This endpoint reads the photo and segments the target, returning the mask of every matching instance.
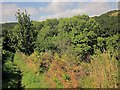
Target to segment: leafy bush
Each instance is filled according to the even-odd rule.
[[[49,28],[51,27],[47,27],[45,28],[41,28],[43,29],[39,31],[38,34],[36,41],[36,50],[40,52],[43,52],[44,50],[44,52],[48,50],[54,50],[56,48],[54,44],[53,43],[53,38],[48,36],[47,35],[48,31],[49,33]]]
[[[21,77],[20,72],[18,68],[12,61],[9,60],[5,62],[3,66],[2,77],[3,75],[2,79],[3,77],[3,83],[2,81],[3,85],[3,88],[21,88],[20,81]]]
[[[112,51],[117,50],[120,48],[120,44],[118,43],[119,41],[120,34],[117,34],[113,36],[107,38],[106,42],[107,46],[107,49],[112,52]]]
[[[14,57],[14,53],[10,51],[4,50],[2,50],[2,63],[3,65],[6,61],[10,60],[8,61],[13,61]]]
[[[21,81],[22,87],[27,88],[45,88],[47,85],[47,83],[44,78],[45,78],[45,73],[38,73],[41,71],[39,69],[43,67],[40,67],[40,66],[42,62],[40,61],[39,63],[39,59],[36,63],[36,59],[35,61],[37,53],[32,54],[32,55],[27,57],[27,56],[22,53],[18,52],[15,54],[14,61],[14,63],[19,67],[22,72],[22,80]],[[33,58],[34,56],[34,60]],[[32,65],[34,66],[31,66]]]

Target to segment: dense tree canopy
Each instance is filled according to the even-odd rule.
[[[100,23],[101,28],[99,32],[99,35],[103,37],[113,36],[114,35],[118,33],[120,33],[120,29],[119,31],[120,25],[119,19],[120,17],[120,10],[113,10],[115,11],[111,11],[107,13],[103,14],[100,16],[93,17],[96,21]]]

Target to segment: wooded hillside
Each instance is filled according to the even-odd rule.
[[[116,88],[120,87],[119,77],[120,73],[119,69],[120,57],[119,51],[120,47],[119,39],[120,35],[120,23],[117,21],[120,17],[120,10],[116,10],[108,12],[102,15],[93,17],[89,17],[88,15],[79,15],[68,18],[50,19],[45,20],[40,22],[36,21],[32,21],[26,11],[24,12],[17,11],[16,15],[19,23],[8,23],[2,24],[2,34],[1,39],[3,40],[2,45],[2,60],[3,68],[2,66],[3,72],[3,88]]]

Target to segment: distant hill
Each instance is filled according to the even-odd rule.
[[[114,11],[110,11],[106,13],[101,15],[102,16],[116,16],[120,15],[120,10],[112,10]]]
[[[120,10],[112,10],[114,11],[110,11],[106,13],[99,16],[92,17],[96,20],[96,21],[100,23],[101,28],[100,35],[104,37],[115,35],[115,34],[120,33],[120,29],[119,31],[120,26],[120,22],[118,22],[120,18]]]
[[[6,27],[8,28],[13,27],[18,23],[14,22],[11,22],[9,23],[3,23],[2,26],[3,28]]]

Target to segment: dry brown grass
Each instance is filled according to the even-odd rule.
[[[118,15],[120,12],[115,12],[113,13],[112,13],[108,16],[118,16]]]
[[[50,67],[47,73],[46,74],[46,80],[50,81],[50,87],[54,88],[58,87],[55,81],[53,80],[55,79],[59,80],[59,81],[62,86],[62,87],[67,88],[75,88],[79,87],[78,78],[79,78],[83,75],[84,75],[83,71],[81,67],[76,65],[73,65],[69,66],[71,65],[65,62],[63,61],[65,60],[60,60],[64,58],[62,58],[56,57],[58,58],[54,58],[54,61],[53,59],[50,65]],[[69,79],[66,79],[63,77],[66,75],[68,75]],[[65,77],[67,78],[67,76]]]
[[[106,53],[99,54],[94,56],[92,59],[90,64],[83,64],[84,68],[85,66],[89,68],[86,69],[90,72],[90,75],[89,76],[85,76],[84,78],[80,80],[80,82],[83,86],[81,87],[90,88],[117,88],[118,71],[118,63],[113,54],[112,58],[108,52],[104,52]]]

